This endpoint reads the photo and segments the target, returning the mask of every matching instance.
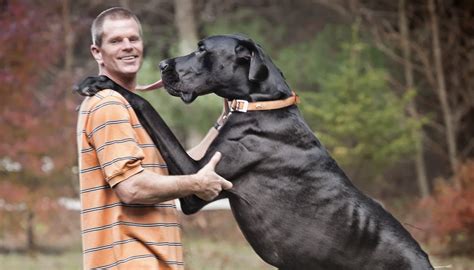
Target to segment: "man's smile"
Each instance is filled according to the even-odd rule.
[[[138,55],[126,55],[128,56],[124,56],[118,57],[119,60],[128,61],[126,62],[130,61],[133,61],[138,58]]]

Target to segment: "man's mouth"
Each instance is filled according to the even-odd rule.
[[[119,57],[119,60],[130,61],[134,60],[139,57],[136,55],[127,55],[129,56],[125,56]]]

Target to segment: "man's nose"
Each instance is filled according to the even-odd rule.
[[[123,49],[129,49],[133,48],[132,44],[128,38],[125,38],[123,42]]]

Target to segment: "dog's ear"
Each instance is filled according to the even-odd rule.
[[[251,59],[251,51],[246,47],[240,44],[235,47],[235,53],[237,57],[237,59],[240,59],[247,60],[247,61]]]
[[[268,77],[269,73],[268,69],[262,58],[261,54],[260,53],[257,48],[257,50],[252,52],[251,60],[250,61],[249,76],[249,80],[252,81],[262,81],[266,79]]]
[[[236,55],[240,59],[250,60],[250,63],[248,79],[251,81],[261,81],[265,80],[268,76],[269,71],[263,59],[262,54],[258,47],[253,44],[247,47],[240,44],[235,48]]]

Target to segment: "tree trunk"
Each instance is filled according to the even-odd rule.
[[[404,61],[404,70],[406,85],[406,91],[414,90],[414,76],[411,55],[411,51],[409,44],[410,39],[406,11],[406,0],[399,0],[399,21],[401,36],[401,45]],[[426,172],[426,167],[423,154],[424,152],[423,140],[424,134],[421,128],[420,132],[412,131],[412,135],[415,142],[415,165],[417,176],[417,181],[421,197],[425,197],[429,195],[429,187]],[[411,117],[415,119],[418,122],[420,118],[415,101],[411,101],[408,105],[408,111]]]
[[[197,29],[195,20],[194,11],[193,0],[175,0],[175,24],[178,31],[179,43],[179,52],[181,55],[190,53],[195,50],[198,39]]]
[[[65,43],[65,51],[64,70],[69,74],[71,73],[74,59],[74,41],[75,39],[71,24],[70,8],[70,4],[69,0],[62,0],[62,16],[64,33]]]
[[[28,209],[27,212],[26,232],[27,240],[27,252],[31,255],[35,254],[37,250],[37,248],[35,240],[34,221],[35,215],[34,216],[34,211],[32,209]]]
[[[448,157],[453,174],[455,174],[457,167],[457,145],[455,135],[455,128],[453,124],[453,117],[449,102],[448,101],[445,78],[443,70],[442,56],[440,44],[438,21],[438,16],[435,9],[435,0],[428,0],[428,7],[431,19],[432,42],[437,85],[437,93],[441,106],[441,108],[445,125],[445,129],[448,151]]]
[[[197,25],[195,20],[194,9],[194,4],[193,0],[175,0],[175,25],[178,31],[179,45],[179,55],[184,55],[196,50],[198,40]],[[193,132],[188,130],[187,127],[183,127],[181,134],[183,134],[183,144],[187,147],[194,146],[195,139],[193,135],[192,136]]]

